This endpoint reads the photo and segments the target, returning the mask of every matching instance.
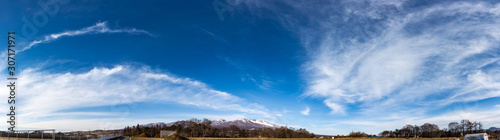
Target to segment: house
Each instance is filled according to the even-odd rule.
[[[488,135],[485,133],[478,133],[476,134],[468,134],[464,136],[464,140],[488,140]]]

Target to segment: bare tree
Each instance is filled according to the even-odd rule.
[[[450,123],[449,123],[448,127],[449,131],[454,135],[452,136],[459,136],[457,135],[460,129],[460,124],[457,122],[452,122]]]

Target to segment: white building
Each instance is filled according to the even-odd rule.
[[[478,133],[476,134],[468,134],[464,136],[464,140],[488,140],[488,135],[485,133]]]

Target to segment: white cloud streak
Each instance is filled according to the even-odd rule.
[[[37,123],[45,122],[44,118],[49,117],[61,117],[67,119],[72,116],[87,113],[88,116],[103,116],[128,119],[127,115],[134,112],[139,109],[137,104],[142,102],[165,104],[177,104],[222,111],[233,111],[249,115],[253,115],[262,116],[268,118],[275,118],[275,114],[271,114],[269,110],[263,106],[258,104],[248,102],[241,98],[228,93],[213,89],[204,83],[193,79],[178,77],[172,74],[162,73],[147,67],[135,67],[128,65],[118,65],[111,68],[100,67],[96,67],[88,71],[80,73],[51,73],[38,69],[29,68],[22,71],[19,78],[19,89],[22,89],[22,98],[18,99],[19,112],[23,112],[18,116],[23,119],[21,124],[33,124],[24,127],[35,127]],[[105,107],[108,106],[111,113],[87,112],[68,112],[78,108],[101,107]],[[156,111],[160,114],[169,112],[168,109]],[[7,95],[6,91],[1,91],[2,98]],[[69,126],[79,127],[77,125],[65,124]]]
[[[154,35],[144,30],[134,29],[136,28],[117,29],[113,29],[109,28],[107,22],[99,22],[94,25],[89,27],[81,28],[83,29],[67,31],[59,33],[47,35],[45,35],[42,39],[33,41],[29,43],[22,49],[17,52],[21,52],[32,48],[32,47],[42,43],[45,43],[53,41],[61,37],[70,36],[77,36],[89,34],[95,34],[114,33],[118,33],[139,34],[144,34],[148,35],[152,37],[156,37]]]
[[[306,107],[306,109],[302,111],[301,110],[301,114],[308,116],[310,112],[310,108],[308,107]]]
[[[86,131],[99,129],[101,130],[120,129],[126,126],[129,126],[133,124],[147,124],[153,122],[157,122],[168,121],[172,122],[177,120],[159,119],[134,119],[130,118],[120,119],[110,118],[88,119],[67,119],[63,119],[53,120],[41,121],[25,123],[20,124],[20,129],[30,130],[37,129],[45,129],[49,128],[56,129],[56,131],[66,132],[75,131]]]
[[[273,4],[258,2],[235,1],[235,5],[243,3],[250,8],[255,15],[264,16],[259,14],[259,9],[267,9],[277,13],[274,17],[291,30],[299,35],[310,59],[303,67],[304,77],[307,83],[307,89],[303,96],[316,98],[323,100],[324,104],[332,110],[330,114],[345,115],[352,113],[360,113],[365,116],[403,116],[409,113],[414,115],[421,116],[431,111],[458,103],[478,101],[489,98],[500,97],[500,71],[496,69],[500,66],[498,62],[500,38],[500,4],[493,4],[485,2],[447,2],[432,4],[426,7],[420,7],[416,10],[406,6],[412,4],[405,1],[371,1],[341,1],[312,3],[307,1],[289,2],[282,3],[294,9],[283,11]],[[355,111],[350,107],[360,108]],[[296,16],[284,16],[291,14]],[[293,11],[298,13],[287,13]],[[399,117],[395,119],[405,119]]]

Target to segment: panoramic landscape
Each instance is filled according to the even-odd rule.
[[[3,45],[0,78],[4,79],[4,87],[0,94],[5,102],[0,104],[5,123],[0,123],[0,139],[28,140],[32,139],[87,140],[191,140],[318,139],[365,140],[369,139],[488,140],[500,140],[500,1],[496,0],[195,0],[35,0],[19,0],[0,3],[0,21]]]

